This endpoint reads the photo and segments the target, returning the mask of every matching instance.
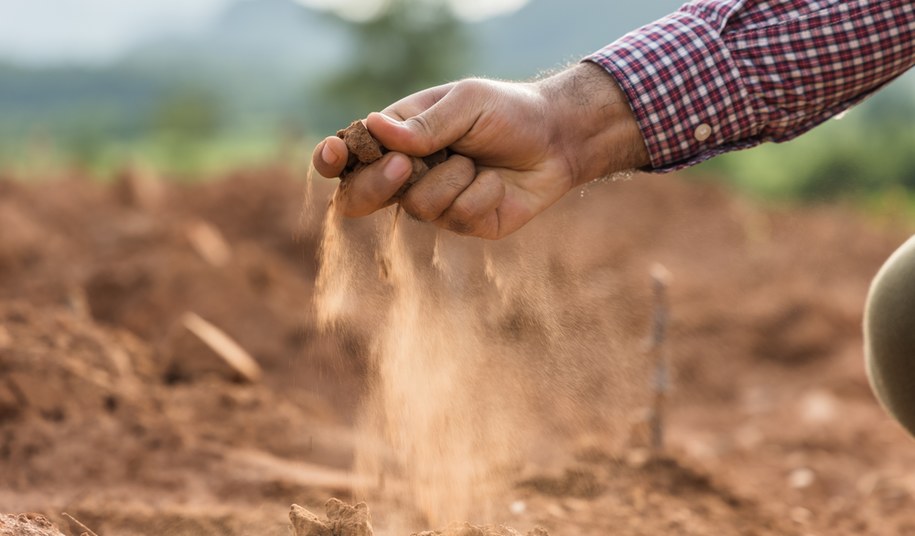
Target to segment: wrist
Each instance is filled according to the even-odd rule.
[[[589,62],[584,62],[538,83],[545,102],[547,119],[552,135],[552,141],[566,159],[571,177],[572,187],[621,171],[648,166],[650,161],[644,140],[625,93],[621,90],[615,79],[600,66]]]

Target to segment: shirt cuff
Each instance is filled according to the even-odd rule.
[[[740,73],[721,37],[713,16],[710,21],[691,13],[679,11],[630,33],[585,59],[601,66],[613,76],[627,96],[648,149],[652,170],[662,172],[690,166],[722,153],[759,144],[760,140],[755,136],[759,131],[750,95],[742,81]]]

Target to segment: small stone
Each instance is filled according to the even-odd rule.
[[[337,499],[331,498],[325,505],[326,513],[334,536],[373,536],[373,530],[371,525],[369,512],[366,503],[362,502],[352,506],[348,505]]]
[[[789,486],[795,489],[803,489],[811,486],[814,482],[816,477],[814,472],[807,468],[799,468],[794,470],[790,473],[788,478]]]
[[[813,514],[809,509],[798,506],[791,509],[789,515],[790,519],[796,523],[803,525],[809,524],[813,518]]]
[[[295,536],[334,536],[330,527],[322,521],[314,514],[302,507],[297,505],[292,505],[289,516],[292,524]]]
[[[801,418],[806,421],[813,424],[824,424],[832,422],[839,416],[839,402],[834,395],[824,390],[814,390],[805,394],[801,400],[800,405],[800,410]]]

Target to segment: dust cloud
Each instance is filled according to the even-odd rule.
[[[339,217],[332,204],[326,215],[315,301],[321,328],[359,334],[365,339],[369,376],[359,423],[364,440],[357,445],[356,471],[419,510],[434,527],[457,521],[489,522],[508,508],[497,501],[525,470],[562,464],[561,453],[597,443],[609,447],[622,439],[627,414],[636,396],[632,385],[640,385],[641,336],[645,334],[642,318],[617,293],[620,276],[593,255],[594,245],[563,240],[564,233],[574,231],[569,224],[547,219],[505,240],[494,242],[462,237],[411,220],[394,207],[358,221]]]

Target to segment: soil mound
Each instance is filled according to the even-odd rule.
[[[23,514],[15,515],[0,514],[0,536],[64,536],[53,523],[43,516],[39,514]]]
[[[197,184],[170,184],[128,173],[111,185],[75,179],[38,183],[0,182],[0,512],[39,512],[62,528],[70,526],[58,514],[68,510],[100,535],[288,534],[286,505],[297,503],[316,510],[329,494],[374,504],[372,527],[380,534],[407,534],[430,526],[399,493],[395,477],[382,474],[354,484],[353,449],[362,440],[352,421],[373,369],[361,330],[321,334],[311,308],[321,216],[334,182],[313,182],[316,201],[301,210],[308,183],[284,167],[264,167]],[[534,307],[556,308],[565,328],[585,339],[605,333],[608,310],[619,311],[616,333],[637,340],[649,334],[652,311],[649,268],[659,262],[670,271],[670,327],[665,344],[672,364],[664,456],[647,456],[642,445],[623,447],[627,434],[599,429],[583,439],[558,422],[529,443],[539,455],[524,466],[505,468],[521,485],[479,508],[473,523],[494,522],[529,530],[538,525],[554,535],[902,534],[915,526],[915,489],[906,475],[915,462],[910,440],[871,397],[861,359],[860,316],[870,276],[908,233],[900,222],[880,225],[841,207],[763,208],[713,185],[676,177],[638,177],[572,194],[523,231],[551,252],[548,304],[522,299],[496,329],[530,345],[527,363],[538,363],[543,328]],[[592,402],[581,422],[616,411],[623,396],[647,406],[652,396],[650,367],[634,352],[630,393],[613,392],[597,381],[587,387]],[[220,347],[202,340],[186,322],[195,316],[233,342],[257,364],[261,372],[240,378]],[[361,254],[370,251],[372,226],[390,224],[390,213],[350,224]],[[0,535],[10,525],[57,535],[37,517],[1,516]],[[540,369],[532,365],[525,373],[556,381],[587,374],[583,368]],[[542,392],[535,430],[560,410],[554,392]],[[602,456],[570,461],[567,444],[597,445]],[[509,530],[460,526],[436,534],[512,534]],[[364,331],[371,328],[374,309],[368,301],[358,309]],[[407,231],[425,241],[427,228],[402,218]],[[494,389],[512,378],[493,377]]]

